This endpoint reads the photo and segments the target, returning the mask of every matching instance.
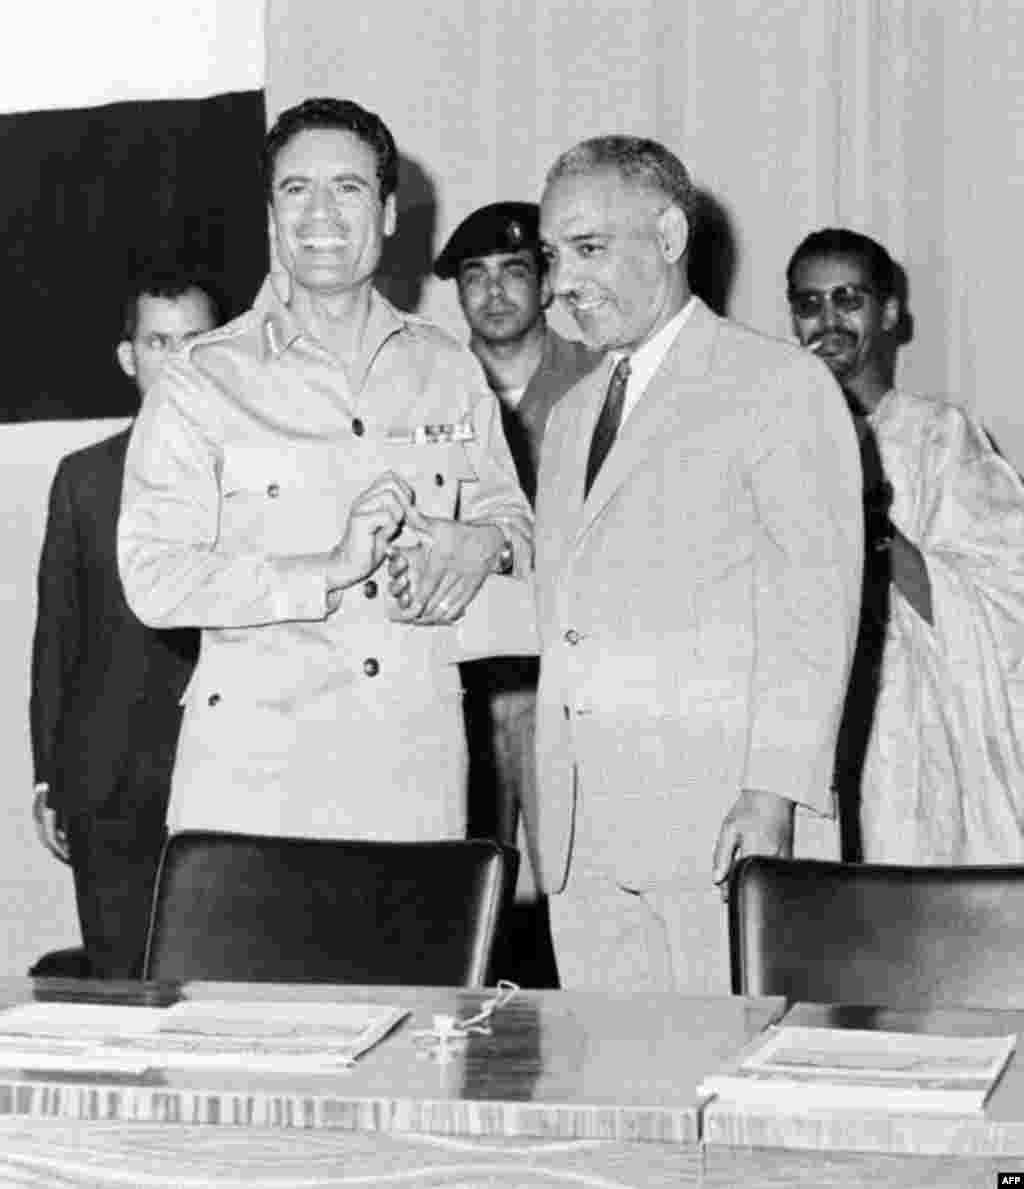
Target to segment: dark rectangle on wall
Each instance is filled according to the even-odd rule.
[[[0,190],[0,252],[6,262],[1,309],[6,360],[0,392],[0,422],[128,416],[138,403],[134,385],[121,375],[115,360],[125,294],[146,264],[168,262],[206,274],[219,294],[230,317],[248,307],[268,266],[267,221],[259,164],[266,122],[263,91],[245,91],[201,99],[124,102],[89,108],[0,115],[0,142],[5,178]]]

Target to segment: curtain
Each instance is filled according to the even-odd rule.
[[[880,239],[908,271],[914,338],[902,351],[899,382],[912,391],[955,399],[978,413],[1016,466],[1024,467],[1024,404],[1017,395],[1018,281],[1022,252],[1019,213],[1024,207],[1024,4],[1019,0],[594,0],[510,0],[486,5],[470,0],[437,0],[414,6],[395,0],[360,6],[317,0],[268,0],[267,100],[270,115],[310,94],[329,93],[353,98],[383,115],[406,158],[399,212],[413,223],[418,251],[394,254],[384,283],[456,332],[465,334],[452,284],[434,281],[418,270],[471,208],[500,199],[535,199],[554,156],[578,140],[597,133],[622,132],[654,136],[681,156],[708,197],[699,290],[722,297],[732,315],[771,334],[790,335],[782,278],[788,255],[805,233],[825,225],[846,224]]]

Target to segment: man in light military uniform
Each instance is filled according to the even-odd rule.
[[[129,601],[141,619],[156,626],[198,625],[203,629],[200,662],[187,691],[167,827],[245,830],[271,834],[425,840],[464,836],[466,758],[459,677],[460,635],[486,600],[472,601],[485,584],[518,584],[532,562],[531,516],[501,430],[497,405],[473,356],[437,327],[394,308],[372,287],[384,239],[395,230],[396,148],[380,118],[345,100],[311,99],[283,113],[268,135],[263,155],[272,235],[280,270],[269,277],[249,314],[198,341],[175,362],[144,403],[128,453],[119,536],[120,567]],[[403,563],[392,580],[381,563],[400,549]]]

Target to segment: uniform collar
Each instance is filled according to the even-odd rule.
[[[295,316],[283,296],[288,290],[287,275],[271,273],[265,279],[253,304],[253,309],[260,317],[261,347],[264,361],[278,358],[304,336],[305,328]],[[382,344],[393,334],[406,328],[408,322],[395,307],[375,289],[372,289],[359,371],[364,374]]]

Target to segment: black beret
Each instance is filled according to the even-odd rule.
[[[537,204],[521,202],[501,202],[482,207],[473,212],[455,229],[434,265],[434,274],[441,279],[454,279],[464,259],[496,253],[510,253],[525,249],[537,252],[539,245],[539,209]]]

